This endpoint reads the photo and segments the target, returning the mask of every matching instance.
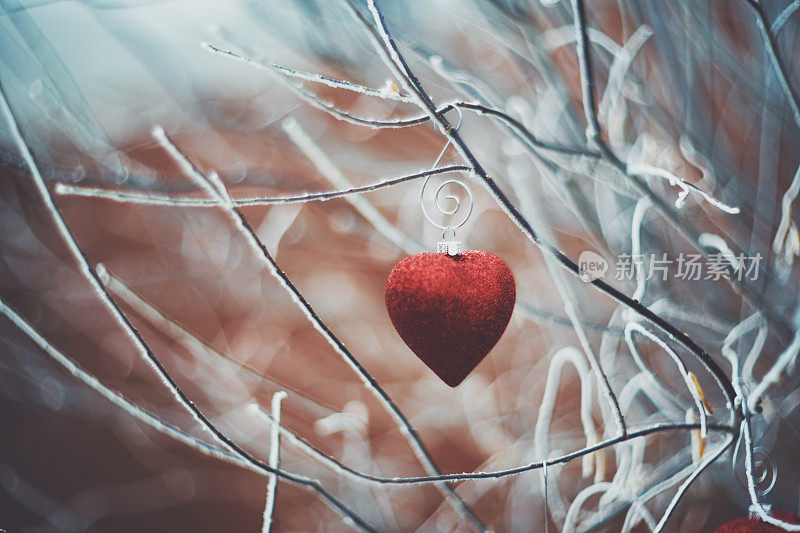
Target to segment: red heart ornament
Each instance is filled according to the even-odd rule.
[[[385,292],[386,305],[392,323],[402,339],[417,356],[449,386],[455,387],[478,365],[500,338],[506,328],[512,314],[516,296],[514,279],[511,271],[504,261],[495,255],[481,251],[469,251],[455,256],[439,253],[421,253],[403,259],[394,267],[389,276]]]
[[[757,516],[737,519],[717,527],[713,533],[780,533],[785,530],[763,521]],[[790,511],[777,510],[772,512],[772,516],[784,522],[792,524],[800,524],[800,516]]]

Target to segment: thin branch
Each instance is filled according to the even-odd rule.
[[[421,171],[411,174],[381,181],[372,184],[341,190],[280,197],[265,197],[259,196],[233,199],[234,205],[238,207],[296,203],[304,203],[312,201],[322,201],[370,192],[401,183],[414,180],[432,175],[453,172],[465,173],[471,171],[470,167],[463,165],[450,165],[442,167]],[[55,192],[60,195],[102,198],[124,203],[184,207],[218,207],[218,202],[208,199],[104,189],[58,183],[55,187]]]
[[[710,204],[722,211],[729,214],[736,214],[740,213],[740,207],[731,206],[715,198],[709,193],[689,182],[664,169],[644,164],[630,164],[626,167],[629,173],[637,175],[650,175],[660,177],[668,181],[670,185],[679,187],[681,192],[675,202],[675,207],[678,208],[682,207],[686,199],[691,192],[697,193]]]
[[[539,148],[572,156],[579,155],[598,158],[601,154],[582,148],[577,148],[540,141],[519,121],[504,112],[476,102],[456,101],[442,106],[437,110],[440,115],[456,108],[467,109],[501,120],[517,131],[532,145]],[[430,115],[423,115],[401,119],[377,119],[359,116],[339,108],[321,98],[317,94],[291,84],[296,95],[313,106],[340,120],[377,129],[386,128],[395,129],[413,126],[425,123],[431,120]],[[285,67],[271,66],[229,50],[224,50],[209,44],[204,44],[205,48],[212,52],[220,54],[267,70],[276,69],[283,73],[290,72],[297,72]],[[358,85],[351,82],[320,77],[328,81],[327,85],[356,91],[367,95],[384,96],[381,92]],[[404,102],[413,101],[408,97],[403,97]],[[310,78],[316,75],[307,74]]]
[[[325,85],[334,88],[342,89],[369,96],[397,101],[407,103],[412,101],[410,98],[392,90],[378,90],[348,81],[331,78],[317,74],[300,71],[283,66],[275,64],[271,66],[287,76]],[[251,59],[246,60],[262,67],[263,62]]]
[[[571,147],[563,145],[543,142],[537,138],[518,120],[499,110],[479,103],[475,103],[459,101],[451,105],[463,109],[472,110],[484,115],[497,118],[511,127],[523,136],[525,140],[535,147],[572,156],[582,156],[592,158],[599,158],[600,154],[592,149]],[[444,109],[437,114],[441,114],[446,110]]]
[[[359,117],[337,107],[333,104],[324,100],[315,93],[287,79],[285,73],[271,65],[254,60],[232,51],[224,50],[208,43],[202,43],[203,48],[213,53],[222,55],[240,62],[254,65],[272,74],[285,86],[298,97],[320,110],[329,114],[340,120],[356,125],[378,129],[383,128],[403,128],[424,122],[424,118],[385,120]]]
[[[395,477],[382,477],[361,472],[345,464],[315,447],[283,426],[281,426],[281,433],[290,442],[312,457],[341,474],[373,483],[403,485],[428,484],[447,481],[494,479],[502,478],[561,464],[592,454],[614,445],[665,431],[695,431],[700,429],[700,423],[661,423],[630,431],[626,434],[603,440],[566,454],[549,459],[502,470],[443,474],[431,476]],[[726,424],[709,423],[707,427],[712,431],[730,434],[736,433],[734,428]],[[273,419],[259,407],[257,413],[274,423]]]
[[[580,79],[584,113],[587,125],[586,132],[587,141],[596,143],[602,152],[609,151],[603,142],[598,142],[601,130],[599,124],[595,98],[594,76],[592,74],[592,56],[589,52],[588,44],[587,27],[585,21],[584,5],[582,0],[571,0],[572,6],[574,28],[576,33],[576,45],[578,52],[579,69],[582,74]]]
[[[780,31],[788,20],[800,7],[800,0],[795,0],[785,8],[773,22],[771,26],[770,30],[773,35],[777,36]]]
[[[267,489],[265,508],[263,514],[262,533],[269,533],[272,525],[275,502],[277,491],[277,483],[278,477],[274,475],[269,475]],[[280,432],[278,427],[274,425],[271,431],[269,461],[269,466],[276,470],[280,467]],[[283,391],[279,391],[273,394],[271,403],[272,417],[279,427],[281,418],[281,401],[288,395]]]

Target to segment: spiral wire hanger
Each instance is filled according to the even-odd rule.
[[[424,199],[426,189],[432,176],[428,174],[420,191],[420,204],[423,214],[429,223],[442,230],[442,241],[437,243],[437,253],[446,253],[451,256],[455,256],[461,254],[461,243],[456,240],[456,229],[464,225],[471,215],[474,203],[471,191],[463,181],[456,179],[449,179],[440,184],[434,195],[434,204],[439,213],[448,216],[455,215],[461,208],[461,199],[452,193],[442,196],[444,189],[451,184],[461,187],[465,193],[469,203],[466,214],[460,222],[456,219],[452,220],[450,224],[444,225],[439,224],[430,214],[426,208]],[[431,169],[436,169],[452,142],[448,139],[435,161]],[[462,123],[462,112],[456,106],[455,110],[458,115],[458,121],[454,129],[458,131]],[[452,201],[456,204],[450,209],[441,204],[442,200]],[[450,231],[450,239],[447,238]]]
[[[765,498],[772,490],[776,483],[778,474],[776,465],[769,455],[766,449],[761,447],[755,446],[752,451],[754,489],[760,498]],[[740,479],[739,469],[735,469],[737,481],[747,490],[747,479]],[[732,462],[735,468],[739,454],[739,447],[737,446],[734,451]],[[757,511],[754,505],[751,505],[749,511],[750,516],[757,516]],[[768,514],[771,514],[771,504],[762,504]]]

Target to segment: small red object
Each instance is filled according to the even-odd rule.
[[[740,518],[719,526],[714,531],[714,533],[784,533],[784,529],[763,521],[757,516],[746,518]],[[770,514],[775,518],[784,522],[792,524],[800,524],[800,516],[790,511],[776,510]]]
[[[403,259],[394,267],[389,276],[385,293],[387,309],[392,323],[402,339],[416,355],[448,385],[455,388],[476,367],[498,341],[506,328],[512,314],[516,295],[514,279],[511,271],[503,260],[492,254],[480,251],[469,251],[453,256],[443,253],[421,253]]]

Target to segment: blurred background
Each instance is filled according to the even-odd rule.
[[[0,1],[0,83],[19,132],[64,219],[91,266],[102,265],[104,285],[178,386],[233,441],[266,463],[272,426],[254,405],[269,412],[272,394],[283,390],[282,426],[357,472],[386,477],[426,475],[407,432],[313,324],[222,209],[215,206],[150,134],[158,124],[202,172],[217,172],[235,199],[288,197],[369,185],[431,169],[447,140],[430,122],[391,128],[357,125],[329,106],[379,122],[424,116],[382,60],[366,27],[345,1]],[[800,512],[797,313],[800,241],[791,204],[800,187],[798,2],[694,1],[588,0],[585,5],[600,137],[622,164],[617,167],[587,136],[572,3],[564,1],[384,0],[379,5],[407,63],[436,103],[475,102],[503,113],[518,125],[468,109],[447,115],[475,156],[542,238],[575,260],[588,249],[609,263],[605,279],[693,338],[736,383],[740,395],[767,389],[749,423],[763,478],[758,493],[776,508]],[[434,250],[441,233],[421,215],[419,179],[329,200],[246,206],[241,210],[267,249],[317,313],[407,417],[441,473],[501,470],[552,458],[619,435],[618,426],[594,367],[602,367],[630,428],[699,422],[698,390],[708,399],[708,424],[731,425],[731,410],[709,371],[677,342],[558,264],[525,236],[474,175],[449,173],[431,180],[462,179],[474,194],[474,211],[457,235],[467,248],[495,253],[509,263],[517,283],[517,308],[501,341],[460,387],[450,389],[422,364],[400,340],[386,314],[382,291],[393,264],[410,254]],[[131,415],[61,365],[67,357],[104,386],[196,439],[217,445],[170,393],[81,271],[38,188],[9,121],[0,128],[0,527],[12,531],[259,531],[267,490],[267,477],[207,455]],[[733,448],[734,431],[673,430],[631,439],[547,469],[451,485],[479,522],[494,530],[705,531],[748,512],[744,447]],[[312,478],[378,531],[465,531],[478,528],[437,485],[386,485],[354,479],[283,437],[280,468]],[[278,480],[273,525],[276,531],[347,531],[352,527],[313,490]],[[724,257],[762,257],[749,279],[680,279],[677,257],[690,253]],[[701,460],[710,462],[660,525],[661,518]],[[614,279],[630,255],[647,258],[632,276]],[[672,259],[668,276],[647,276],[653,257]],[[451,148],[439,165],[465,164]],[[355,10],[375,25],[366,3],[355,0]],[[684,373],[657,341],[668,344],[685,366]],[[328,79],[344,80],[373,90],[346,88]],[[234,53],[247,61],[209,50],[203,43]]]

